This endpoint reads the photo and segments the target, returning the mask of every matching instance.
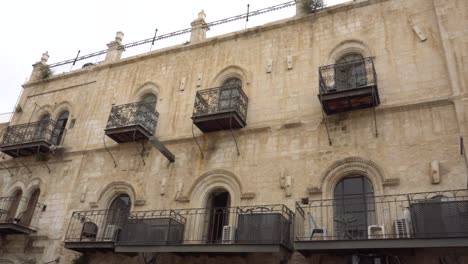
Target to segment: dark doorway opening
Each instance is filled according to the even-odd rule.
[[[229,219],[230,196],[228,192],[224,190],[220,190],[218,191],[214,191],[209,197],[207,202],[208,214],[208,218],[207,225],[208,223],[207,232],[207,243],[222,243],[223,226],[228,225]]]

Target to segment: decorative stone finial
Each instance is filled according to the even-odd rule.
[[[201,10],[198,14],[198,19],[200,19],[204,20],[206,18],[206,14],[205,14],[204,10]]]
[[[42,54],[41,58],[41,62],[44,63],[46,63],[48,61],[49,57],[48,51],[46,51],[46,52]]]
[[[122,41],[124,34],[122,31],[118,31],[116,34],[115,39],[115,41],[120,43]]]

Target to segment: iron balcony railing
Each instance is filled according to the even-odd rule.
[[[324,94],[337,92],[372,86],[377,86],[377,77],[373,62],[373,58],[369,57],[360,60],[356,60],[349,62],[319,67],[319,90],[320,94]]]
[[[129,215],[128,210],[122,210],[116,209],[114,210],[99,210],[81,211],[73,212],[67,231],[65,238],[65,242],[109,242],[113,243],[117,242],[121,231],[127,220]]]
[[[165,210],[135,212],[131,213],[129,220],[123,229],[120,236],[119,245],[127,246],[131,245],[140,246],[162,245],[225,244],[253,244],[257,245],[266,244],[273,244],[282,245],[288,248],[292,248],[293,234],[294,213],[284,205],[268,205],[264,206],[235,207]]]
[[[110,113],[107,124],[106,129],[120,128],[125,127],[139,125],[146,129],[146,130],[152,134],[154,134],[156,126],[158,121],[159,113],[155,109],[155,103],[136,102],[128,104],[113,106]]]
[[[246,121],[247,113],[248,102],[248,98],[242,89],[241,85],[225,85],[225,86],[213,88],[197,91],[195,99],[193,117],[196,117],[221,113],[232,112],[237,112],[244,122]]]
[[[304,201],[296,204],[296,228],[295,241],[335,240],[398,239],[468,237],[468,190],[453,190],[448,191],[416,193],[380,196],[360,195],[348,195],[339,199]]]
[[[32,230],[36,230],[42,213],[45,209],[45,205],[38,202],[32,199],[29,199],[25,197],[0,197],[0,228],[2,224],[11,224],[20,226],[25,227]]]
[[[38,122],[24,124],[9,126],[6,129],[4,133],[3,139],[0,146],[8,146],[13,145],[30,143],[43,141],[52,145],[60,145],[60,136],[63,129],[58,127],[57,123],[53,120],[43,120]]]

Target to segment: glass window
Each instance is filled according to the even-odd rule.
[[[363,239],[367,238],[367,234],[368,226],[375,224],[375,210],[374,193],[372,183],[364,176],[357,175],[342,179],[336,186],[334,192],[334,216],[335,234],[338,239]]]
[[[54,130],[54,134],[52,138],[53,139],[52,142],[54,145],[60,145],[61,141],[65,131],[66,125],[68,121],[69,116],[69,112],[67,111],[63,111],[59,116],[56,122],[56,126]]]
[[[340,58],[336,63],[335,71],[335,75],[336,89],[340,90],[351,89],[367,85],[367,77],[365,64],[363,56],[360,54],[354,53],[350,53]]]

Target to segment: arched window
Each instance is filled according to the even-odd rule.
[[[40,189],[36,189],[31,195],[31,196],[29,199],[26,210],[21,220],[21,224],[25,225],[27,226],[31,224],[32,219],[34,215],[35,209],[36,209],[40,194]]]
[[[149,105],[152,109],[155,109],[156,107],[157,100],[157,96],[153,94],[147,94],[142,97],[141,102],[142,102]]]
[[[222,88],[220,89],[219,102],[218,106],[220,111],[229,110],[230,110],[240,103],[238,102],[239,98],[239,91],[242,87],[242,82],[239,78],[235,77],[232,77],[225,80],[222,85]]]
[[[50,118],[50,114],[46,113],[48,114],[44,114],[39,120],[35,129],[34,136],[34,141],[39,140],[44,140],[47,135],[47,131]]]
[[[56,127],[54,130],[54,134],[53,139],[54,137],[53,144],[56,145],[60,145],[66,126],[69,116],[69,112],[67,111],[63,111],[59,116],[56,122]]]
[[[357,53],[348,53],[336,61],[335,74],[336,90],[342,90],[351,89],[367,85],[367,79],[366,68],[363,56]]]
[[[206,238],[207,243],[221,243],[222,239],[223,226],[228,225],[229,219],[230,193],[223,189],[212,191],[212,193],[208,196],[206,207],[209,213],[207,215],[208,219],[205,222],[204,235]]]
[[[105,239],[115,239],[118,235],[121,229],[127,220],[131,209],[131,198],[126,194],[122,194],[114,198],[109,207],[108,214],[106,218],[106,230],[104,234]]]
[[[16,190],[13,195],[10,199],[9,203],[7,219],[12,220],[14,220],[16,216],[17,212],[18,209],[21,202],[22,197],[23,193],[21,189],[17,190]]]
[[[375,224],[375,211],[374,192],[372,184],[366,177],[359,175],[354,175],[342,179],[336,186],[334,192],[334,212],[335,236],[340,239],[366,239],[368,236],[368,227]]]

